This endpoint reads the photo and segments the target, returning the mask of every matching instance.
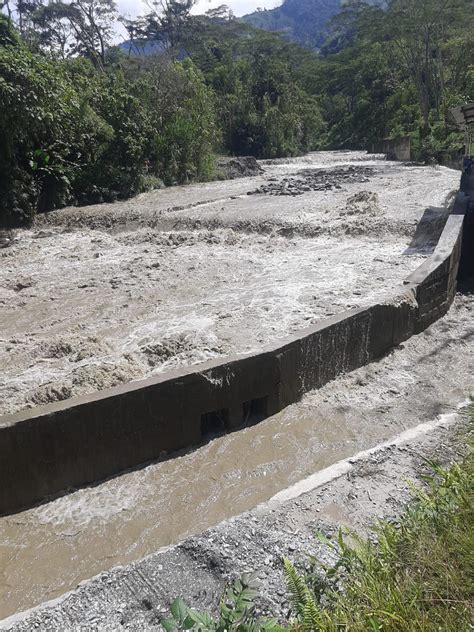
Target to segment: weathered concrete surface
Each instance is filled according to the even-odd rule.
[[[165,376],[121,386],[96,394],[88,395],[40,407],[29,412],[3,416],[0,421],[0,479],[5,482],[0,491],[0,512],[10,512],[75,486],[88,484],[157,458],[162,454],[199,444],[211,433],[257,422],[296,401],[306,392],[322,386],[340,374],[354,370],[381,356],[394,346],[424,329],[448,310],[454,296],[461,243],[463,215],[449,217],[434,254],[407,282],[407,289],[367,308],[352,310],[327,320],[259,353],[243,357],[229,358],[226,362],[212,361],[196,367],[170,373]]]
[[[411,141],[410,137],[400,137],[393,139],[384,139],[375,145],[373,151],[380,153],[386,154],[389,160],[406,161],[411,161]],[[451,166],[450,164],[445,166]]]
[[[431,257],[416,270],[407,280],[407,286],[414,289],[418,310],[414,333],[419,333],[448,311],[456,292],[457,280],[463,240],[463,233],[464,215],[453,215],[449,217],[434,253]]]
[[[244,156],[240,157],[221,157],[216,162],[216,166],[219,176],[223,179],[230,180],[243,177],[250,177],[260,175],[264,172],[263,171],[255,157],[249,156]]]
[[[88,484],[158,457],[164,452],[173,452],[202,442],[208,433],[236,428],[269,416],[301,398],[305,392],[320,387],[338,375],[365,365],[411,335],[418,326],[414,299],[399,297],[396,304],[386,303],[344,314],[306,331],[286,344],[248,357],[231,359],[227,362],[211,361],[193,371],[183,370],[157,378],[118,387],[105,392],[55,403],[27,412],[4,417],[0,435],[0,478],[4,483],[0,490],[0,508],[2,512],[14,511],[73,486]],[[437,302],[428,289],[430,314],[445,309],[446,298]],[[432,316],[423,316],[427,323]]]
[[[449,168],[461,171],[463,163],[463,155],[462,150],[450,150],[452,151],[447,150],[437,153],[437,160],[439,164]]]
[[[464,158],[463,165],[463,172],[461,180],[461,188],[455,200],[454,205],[453,212],[457,214],[465,215],[461,261],[460,262],[460,277],[467,280],[474,277],[474,158]]]

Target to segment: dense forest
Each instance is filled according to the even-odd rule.
[[[368,148],[380,138],[410,135],[417,160],[436,159],[440,151],[462,146],[462,139],[449,122],[449,108],[474,99],[474,14],[471,0],[389,0],[383,7],[358,0],[348,1],[325,27],[325,37],[318,49],[305,48],[281,34],[264,31],[234,17],[225,5],[198,17],[190,12],[196,0],[163,0],[151,5],[150,13],[134,21],[119,16],[113,0],[0,0],[0,223],[11,226],[30,222],[36,213],[71,204],[80,204],[124,198],[154,187],[214,178],[214,155],[292,156],[320,148]],[[128,34],[128,46],[116,46],[117,23],[121,23]]]

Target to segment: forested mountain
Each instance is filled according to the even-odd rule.
[[[4,15],[0,19],[0,225],[28,224],[36,213],[69,204],[79,204],[123,198],[153,187],[213,178],[214,154],[245,155],[268,158],[296,155],[315,149],[368,148],[381,137],[410,136],[416,160],[436,159],[442,151],[462,147],[462,137],[449,122],[449,108],[474,100],[474,17],[471,0],[388,0],[384,9],[356,0],[350,0],[327,24],[326,38],[317,51],[305,48],[280,35],[255,28],[233,17],[224,6],[197,17],[191,11],[196,0],[164,0],[156,3],[150,13],[132,22],[119,16],[114,0],[28,0],[0,0]],[[112,43],[118,19],[125,24],[132,44],[139,50],[159,47],[160,55],[133,55]],[[287,0],[285,5],[300,11],[304,5],[314,7],[320,0]]]
[[[281,33],[289,40],[311,49],[320,47],[325,40],[328,33],[328,25],[330,21],[341,9],[341,0],[286,0],[281,6],[270,10],[259,10],[238,19],[254,28]],[[160,46],[158,42],[138,46],[132,40],[128,40],[119,46],[132,54],[150,55],[159,52]]]
[[[257,28],[280,32],[290,39],[308,48],[319,48],[324,42],[328,32],[328,25],[331,19],[347,4],[347,0],[284,0],[281,6],[268,10],[260,10],[242,17],[243,21]],[[376,5],[384,4],[384,0],[365,0],[367,4]]]
[[[341,0],[285,0],[281,6],[270,10],[257,11],[244,17],[244,21],[257,28],[272,31],[280,31],[292,40],[297,42],[304,46],[311,48],[319,47],[324,41],[328,23],[341,9]]]

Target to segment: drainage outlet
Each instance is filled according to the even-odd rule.
[[[246,426],[254,425],[265,419],[268,415],[268,396],[255,399],[244,402],[243,409],[242,424]]]
[[[201,415],[201,434],[203,439],[207,439],[213,436],[221,434],[225,432],[228,425],[229,412],[228,409],[221,409]]]

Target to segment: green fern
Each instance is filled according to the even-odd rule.
[[[308,595],[309,593],[308,588],[303,578],[299,575],[291,562],[286,558],[283,559],[285,577],[289,593],[290,604],[297,615],[302,618],[304,617],[304,608],[308,599]]]
[[[321,615],[320,611],[312,599],[307,601],[304,608],[303,627],[303,632],[316,632],[321,629],[322,624]]]
[[[320,611],[309,588],[308,587],[304,578],[298,574],[292,563],[285,557],[283,561],[285,576],[290,597],[290,602],[298,619],[303,625],[303,630],[311,631],[319,629],[321,621]]]

